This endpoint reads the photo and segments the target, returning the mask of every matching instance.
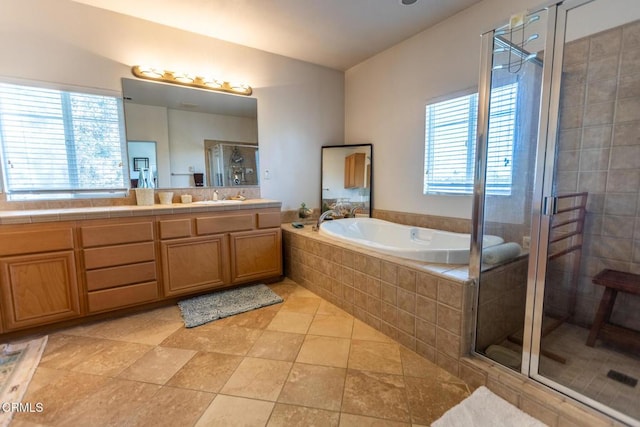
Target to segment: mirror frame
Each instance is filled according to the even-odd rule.
[[[362,144],[329,145],[323,145],[321,148],[321,157],[320,182],[321,186],[320,191],[320,213],[323,213],[323,202],[324,198],[323,195],[325,187],[324,156],[325,149],[347,148],[368,147],[369,149],[369,183],[368,187],[369,193],[369,208],[367,213],[369,217],[372,217],[373,211],[373,144],[369,143],[364,143]]]

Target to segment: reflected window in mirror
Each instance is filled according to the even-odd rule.
[[[322,157],[321,198],[321,212],[331,209],[337,212],[342,216],[371,216],[372,208],[372,167],[373,161],[372,144],[355,144],[353,145],[329,146],[322,147]]]
[[[128,187],[125,154],[126,146],[123,122],[122,98],[97,93],[88,89],[69,91],[28,84],[0,83],[0,142],[4,188],[8,200],[16,200],[72,198],[86,196],[94,197],[124,195]]]
[[[155,173],[158,188],[181,188],[211,186],[218,187],[257,186],[259,174],[257,153],[258,143],[257,118],[257,100],[254,98],[160,83],[122,78],[127,138],[134,141],[155,141],[157,169]],[[222,157],[218,158],[210,150],[220,144],[229,144],[221,147]],[[234,146],[240,154],[232,157]]]
[[[128,156],[129,172],[131,179],[131,188],[135,188],[139,187],[139,177],[141,173],[146,171],[148,174],[148,178],[152,180],[152,188],[158,187],[157,163],[156,156],[156,141],[128,141]]]

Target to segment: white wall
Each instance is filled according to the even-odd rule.
[[[282,200],[284,209],[295,209],[301,201],[320,201],[320,151],[322,145],[342,143],[344,134],[344,76],[342,72],[182,31],[65,0],[1,0],[0,5],[0,77],[18,78],[97,88],[121,93],[121,77],[131,77],[130,67],[136,64],[153,64],[169,69],[178,69],[218,76],[223,79],[248,82],[254,89],[254,95],[258,100],[258,127],[262,173],[267,168],[270,172],[270,179],[261,181],[261,193],[263,197]]]
[[[540,0],[486,0],[348,70],[345,79],[345,139],[347,143],[374,143],[374,202],[377,209],[466,218],[471,218],[471,196],[426,196],[422,194],[424,147],[424,108],[429,100],[478,85],[480,50],[480,35],[496,26],[504,24],[512,14],[540,5]]]

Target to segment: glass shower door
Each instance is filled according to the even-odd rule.
[[[640,46],[640,7],[624,0],[567,1],[558,8],[545,168],[538,197],[541,201],[540,214],[534,221],[540,232],[535,298],[532,302],[533,320],[530,375],[537,380],[632,425],[638,425],[640,417],[640,331],[640,241],[640,212],[639,208],[640,168]]]
[[[492,235],[503,239],[505,243],[491,247],[474,244],[470,266],[472,276],[478,279],[477,316],[475,347],[476,352],[517,371],[523,369],[523,347],[527,290],[532,208],[539,122],[542,96],[543,59],[548,12],[543,10],[513,17],[508,24],[483,35],[484,52],[492,52],[483,57],[485,74],[481,77],[478,120],[481,125],[479,136],[474,217],[478,217],[480,226],[474,229],[473,242],[483,241],[485,236]]]

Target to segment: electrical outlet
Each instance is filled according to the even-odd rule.
[[[191,173],[195,172],[195,170],[193,166],[189,166],[188,169],[189,172]]]
[[[265,180],[269,180],[270,179],[270,175],[271,175],[269,170],[267,168],[264,172],[264,178]]]
[[[530,236],[523,236],[522,243],[523,249],[529,249],[530,247]]]

